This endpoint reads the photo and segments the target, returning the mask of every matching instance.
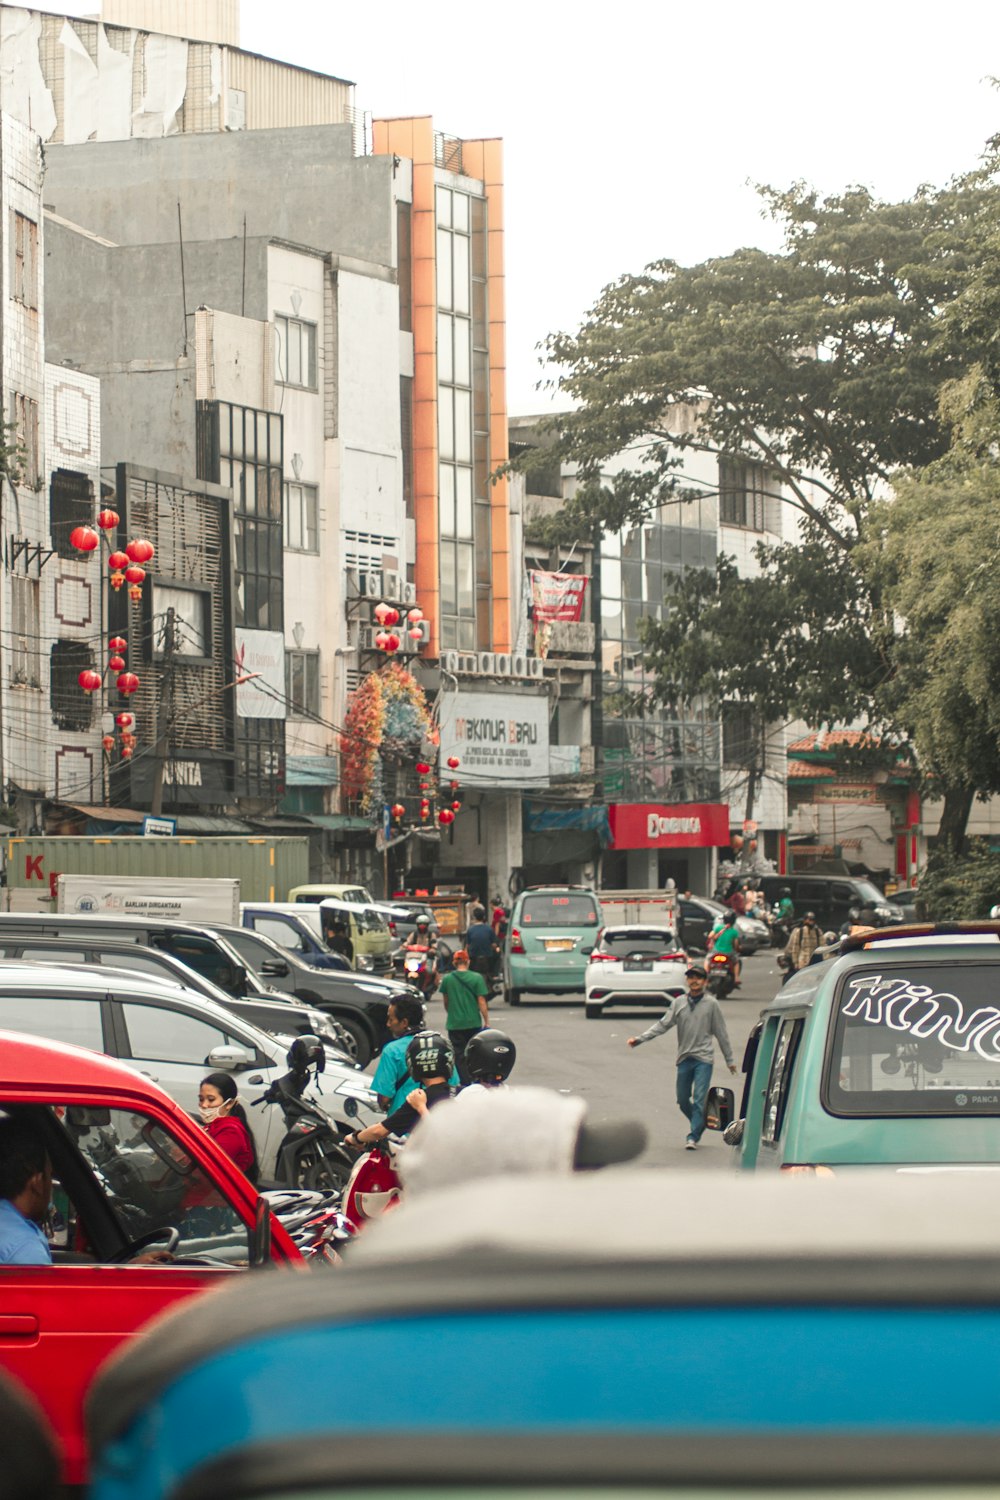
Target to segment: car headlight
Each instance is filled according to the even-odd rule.
[[[358,969],[371,971],[374,967],[374,959],[369,955],[359,955],[356,960]]]

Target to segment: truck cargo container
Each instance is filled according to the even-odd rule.
[[[308,839],[263,836],[144,838],[140,836],[30,836],[9,838],[6,842],[6,910],[49,913],[55,910],[56,877],[61,874],[150,879],[228,879],[240,881],[240,899],[247,901],[283,901],[292,887],[304,883],[308,876]]]
[[[211,921],[239,923],[240,881],[231,879],[194,877],[172,878],[162,876],[134,877],[59,874],[56,878],[56,910],[60,913],[103,913],[207,922]]]

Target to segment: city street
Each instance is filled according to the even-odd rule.
[[[655,1009],[614,1009],[600,1020],[586,1021],[581,1002],[570,996],[547,999],[528,995],[517,1009],[501,1004],[492,1006],[491,1020],[515,1039],[519,1052],[512,1082],[537,1084],[584,1096],[598,1119],[638,1116],[647,1122],[651,1144],[641,1161],[652,1166],[682,1166],[690,1170],[727,1168],[733,1158],[718,1133],[706,1132],[696,1154],[685,1151],[686,1123],[673,1100],[677,1036],[673,1031],[633,1051],[626,1046],[627,1038],[644,1030],[661,1013]],[[776,950],[763,949],[744,963],[743,989],[721,1003],[738,1068],[741,1063],[746,1039],[764,1004],[776,993],[781,978],[775,962]],[[741,1096],[742,1072],[731,1078],[718,1052],[712,1083],[734,1085],[738,1107]],[[439,997],[428,1009],[428,1024],[442,1026],[443,1007]]]

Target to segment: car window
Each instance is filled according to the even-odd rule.
[[[185,984],[188,977],[183,968],[171,968],[168,963],[159,961],[156,955],[141,950],[134,953],[105,953],[98,960],[118,968],[153,976],[161,980],[165,979],[178,984]],[[193,972],[190,976],[192,987],[197,983]]]
[[[179,1229],[181,1238],[174,1255],[209,1255],[236,1265],[249,1263],[248,1227],[206,1174],[162,1124],[143,1114],[116,1110],[91,1110],[72,1107],[56,1113],[94,1172],[127,1239],[132,1242],[167,1225]],[[71,1238],[72,1226],[67,1226],[67,1238]]]
[[[803,1026],[802,1018],[784,1020],[776,1043],[767,1087],[761,1139],[764,1144],[775,1146],[781,1133],[798,1044]]]
[[[342,893],[340,899],[346,902],[354,904],[363,905],[369,904],[373,901],[371,895],[367,889],[362,887],[355,888],[345,888]]]
[[[268,937],[290,951],[300,952],[308,950],[308,942],[304,935],[287,920],[280,917],[251,914],[252,929]]]
[[[0,995],[0,1029],[36,1035],[81,1046],[100,1053],[105,1050],[99,999],[62,998],[33,993],[29,995]]]
[[[645,929],[636,929],[623,932],[606,933],[602,941],[602,949],[620,956],[629,953],[658,954],[676,948],[676,941],[672,932],[663,930]]]
[[[232,965],[226,955],[210,939],[182,933],[157,933],[152,936],[151,945],[172,954],[204,977],[223,987],[232,983]]]
[[[121,1009],[126,1023],[130,1056],[137,1059],[160,1062],[205,1065],[208,1056],[216,1047],[233,1044],[241,1046],[245,1044],[228,1036],[222,1029],[182,1011],[154,1004],[121,1001]]]
[[[831,898],[839,902],[849,902],[856,899],[853,888],[843,883],[833,883],[830,888]]]
[[[88,958],[88,951],[65,948],[54,949],[50,947],[33,947],[25,944],[20,950],[19,956],[25,959],[64,963],[69,962],[86,962]]]
[[[563,894],[530,895],[524,898],[520,918],[523,925],[537,927],[577,927],[597,924],[599,915],[595,897],[585,893],[567,893]]]

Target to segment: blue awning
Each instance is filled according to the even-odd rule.
[[[525,827],[528,832],[550,832],[564,830],[572,830],[596,832],[604,843],[610,843],[610,829],[606,806],[548,807],[528,802],[525,806]]]
[[[337,785],[339,780],[339,762],[336,757],[315,755],[298,756],[289,754],[286,758],[286,787],[328,787]]]

